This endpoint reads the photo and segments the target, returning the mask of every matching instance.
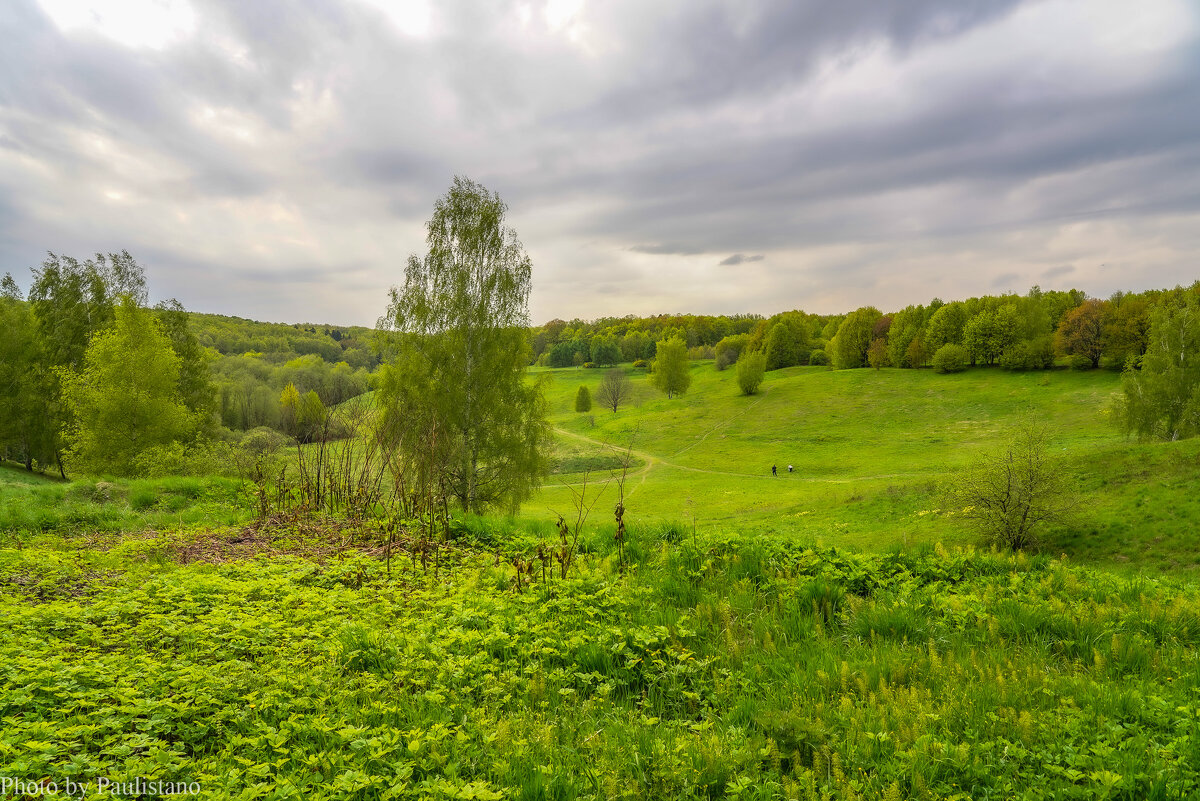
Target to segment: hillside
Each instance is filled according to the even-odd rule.
[[[673,401],[650,387],[647,374],[631,370],[637,400],[615,413],[597,407],[585,415],[573,412],[574,395],[581,383],[595,391],[603,371],[571,368],[545,371],[553,424],[572,449],[611,455],[632,443],[640,456],[627,481],[629,515],[638,519],[687,522],[715,532],[748,531],[876,550],[922,542],[969,543],[975,536],[946,501],[945,486],[981,452],[1001,445],[1023,414],[1045,421],[1055,433],[1054,453],[1080,493],[1071,524],[1048,531],[1047,550],[1102,564],[1192,570],[1200,563],[1192,535],[1200,518],[1200,479],[1195,469],[1200,447],[1195,441],[1139,443],[1126,438],[1108,419],[1120,376],[1110,371],[1054,371],[1023,374],[984,368],[946,376],[927,370],[832,370],[804,367],[770,372],[759,396],[739,396],[733,371],[716,372],[709,363],[693,363],[691,390]],[[578,487],[584,476],[573,473],[553,476],[539,495],[523,506],[522,517],[535,520],[573,508],[568,483]],[[615,497],[615,485],[609,484],[592,520],[607,523]],[[593,488],[610,477],[602,469],[588,476]],[[779,466],[779,477],[770,476],[771,464]]]

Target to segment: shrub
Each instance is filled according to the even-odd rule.
[[[767,363],[765,354],[761,352],[743,352],[736,365],[738,384],[743,394],[752,395],[756,393],[763,380]]]
[[[812,351],[809,357],[809,364],[816,366],[827,366],[831,363],[829,357],[825,350],[821,349],[817,349]]]
[[[969,355],[964,347],[953,343],[949,343],[942,346],[932,357],[931,364],[938,373],[949,373],[958,372],[965,369],[969,361]]]
[[[1054,365],[1055,355],[1052,341],[1048,336],[1039,339],[1017,343],[1006,350],[1000,357],[998,362],[1001,367],[1008,370],[1029,370],[1048,369]]]
[[[575,398],[574,407],[575,411],[581,413],[590,411],[592,406],[591,395],[586,385],[580,385]]]
[[[637,359],[632,363],[632,367],[636,369],[649,369],[649,362],[645,359]]]

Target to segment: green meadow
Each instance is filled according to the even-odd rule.
[[[636,397],[620,410],[573,411],[578,385],[598,386],[598,369],[534,370],[545,383],[556,443],[547,484],[513,516],[456,517],[434,556],[411,534],[384,549],[380,523],[281,515],[256,520],[252,487],[235,477],[61,481],[3,466],[0,477],[0,776],[25,782],[1,797],[65,797],[68,781],[97,798],[99,782],[157,781],[213,799],[983,799],[1182,799],[1200,797],[1200,593],[1196,583],[1200,444],[1128,441],[1107,419],[1119,378],[1105,370],[1044,372],[790,369],[769,373],[758,396],[739,396],[734,375],[701,362],[686,395],[668,400],[631,369]],[[1068,519],[1045,532],[1040,551],[1014,554],[984,550],[946,490],[979,453],[1003,445],[1017,421],[1031,416],[1051,424],[1055,458],[1078,499]],[[559,545],[556,516],[578,521],[580,503],[590,507],[568,575],[547,554]],[[612,515],[623,465],[627,530],[618,544]]]
[[[590,520],[606,522],[616,498],[618,469],[601,464],[601,456],[618,465],[625,450],[633,449],[625,484],[628,515],[648,521],[683,522],[717,534],[744,531],[869,550],[884,550],[921,543],[968,544],[977,539],[945,492],[957,474],[981,454],[1004,444],[1022,417],[1044,421],[1053,433],[1053,454],[1077,490],[1077,503],[1069,521],[1046,532],[1045,550],[1100,565],[1160,570],[1194,570],[1200,561],[1193,534],[1200,520],[1200,448],[1193,442],[1141,444],[1124,436],[1110,420],[1112,402],[1120,386],[1118,374],[1106,371],[1054,371],[1022,374],[984,368],[946,376],[925,370],[843,370],[803,366],[769,373],[758,396],[740,396],[733,369],[719,372],[705,361],[692,366],[692,386],[684,396],[669,400],[651,387],[646,373],[630,370],[636,399],[616,412],[596,407],[586,414],[574,413],[574,394],[582,383],[595,392],[602,370],[566,369],[544,371],[559,448],[577,458],[561,461],[540,494],[522,507],[522,518],[539,519],[574,509],[574,497],[587,479],[592,496],[601,495]],[[591,454],[599,466],[586,474],[575,468],[579,456]]]

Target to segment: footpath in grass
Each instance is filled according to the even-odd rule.
[[[228,552],[194,547],[186,531],[120,537],[99,548],[68,536],[42,535],[0,552],[0,775],[40,783],[171,782],[197,788],[201,798],[387,799],[696,798],[801,799],[998,798],[1191,798],[1200,791],[1200,593],[1171,579],[1122,578],[1049,559],[931,548],[865,556],[771,537],[697,538],[681,526],[649,525],[631,529],[624,570],[609,537],[591,536],[567,581],[537,566],[518,585],[508,557],[493,553],[483,528],[464,530],[437,571],[405,556],[386,562],[355,550],[227,561]],[[260,535],[296,546],[296,526]]]

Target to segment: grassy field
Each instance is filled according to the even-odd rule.
[[[1200,561],[1192,532],[1200,523],[1200,448],[1194,442],[1141,444],[1127,440],[1108,419],[1119,380],[1111,371],[1011,373],[992,368],[942,376],[929,371],[796,368],[769,373],[759,396],[740,396],[733,371],[716,372],[709,363],[695,363],[690,392],[672,401],[651,388],[646,374],[631,370],[638,399],[616,413],[598,408],[584,415],[572,411],[578,385],[597,388],[601,370],[546,370],[553,420],[561,442],[611,455],[631,445],[638,459],[626,482],[628,515],[638,519],[688,522],[712,532],[750,531],[866,549],[882,549],[916,543],[966,544],[976,536],[947,501],[946,487],[978,454],[1003,444],[1023,414],[1046,422],[1055,433],[1054,454],[1079,491],[1079,504],[1069,524],[1048,532],[1047,549],[1087,561],[1168,570],[1194,570]],[[571,483],[578,489],[582,474],[553,475],[541,493],[522,508],[522,518],[543,519],[572,508]],[[592,518],[608,519],[617,488],[608,484]],[[601,469],[588,476],[594,488],[611,476]]]

